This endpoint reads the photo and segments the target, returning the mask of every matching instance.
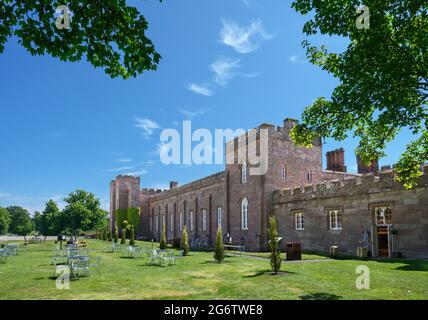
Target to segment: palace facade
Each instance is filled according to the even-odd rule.
[[[300,242],[304,250],[315,250],[328,251],[331,245],[337,245],[340,252],[355,254],[358,246],[365,246],[373,256],[396,256],[428,258],[428,165],[423,166],[424,173],[416,189],[406,190],[399,184],[395,182],[392,168],[388,166],[380,168],[375,160],[370,166],[366,166],[358,159],[358,174],[347,173],[343,149],[327,152],[327,169],[322,168],[322,144],[320,139],[316,140],[313,147],[309,149],[296,146],[290,139],[290,131],[297,122],[287,118],[280,127],[262,123],[257,129],[268,129],[268,169],[265,175],[249,175],[249,167],[246,163],[227,164],[224,171],[182,186],[171,180],[169,190],[141,189],[139,177],[119,176],[110,183],[110,208],[111,226],[115,225],[114,212],[119,209],[141,208],[141,229],[137,231],[141,238],[152,238],[156,241],[160,240],[163,224],[166,228],[168,241],[181,238],[182,227],[187,226],[191,246],[214,247],[217,230],[220,226],[224,233],[231,235],[233,244],[244,245],[248,251],[261,251],[267,248],[267,229],[268,217],[272,215],[277,217],[280,235],[284,238],[283,247],[288,242]],[[234,151],[237,158],[238,149],[235,145]]]

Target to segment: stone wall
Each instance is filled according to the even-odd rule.
[[[373,244],[370,240],[369,249],[376,255],[377,253],[376,242],[375,206],[390,206],[392,210],[392,226],[398,233],[392,236],[393,247],[392,251],[399,252],[408,257],[428,257],[428,175],[421,176],[417,189],[406,190],[399,184],[394,181],[394,173],[390,170],[378,172],[378,176],[371,174],[356,177],[349,179],[332,181],[290,189],[277,190],[273,195],[273,214],[278,218],[280,233],[284,238],[284,242],[301,242],[304,249],[327,251],[330,245],[337,244],[342,252],[355,254],[362,238],[362,233],[367,230],[370,234],[370,239],[374,239]],[[327,212],[328,208],[338,208],[343,210],[342,219],[342,231],[329,230]],[[295,230],[294,212],[304,212],[304,230],[300,231]],[[426,172],[428,167],[424,167]]]

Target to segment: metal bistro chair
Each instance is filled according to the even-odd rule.
[[[8,255],[7,254],[7,250],[5,249],[0,249],[0,263],[5,263],[7,259]]]
[[[18,254],[18,245],[14,244],[9,244],[7,245],[6,246],[6,251],[9,257],[10,256],[17,256]]]
[[[92,268],[98,268],[101,262],[101,256],[98,256],[94,258],[89,258],[89,267]]]
[[[150,250],[146,252],[148,253],[147,254],[148,264],[151,265],[159,265],[160,263],[160,255],[158,251],[154,250]]]
[[[73,277],[78,278],[83,275],[83,276],[88,277],[90,276],[90,272],[89,267],[90,269],[89,259],[80,259],[72,261],[71,268],[71,273]]]

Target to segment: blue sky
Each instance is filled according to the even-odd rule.
[[[301,30],[307,18],[299,15],[291,9],[289,1],[269,0],[163,1],[128,1],[139,8],[149,22],[149,34],[163,58],[156,72],[148,72],[135,79],[128,80],[112,79],[85,61],[74,63],[61,62],[48,56],[32,56],[16,44],[16,39],[11,39],[0,57],[0,127],[1,145],[0,168],[0,206],[22,205],[31,211],[42,210],[46,201],[52,198],[61,204],[64,196],[79,187],[96,194],[102,201],[104,208],[108,209],[109,183],[118,173],[141,175],[143,187],[164,188],[172,180],[178,180],[180,185],[223,169],[220,165],[166,166],[160,163],[158,148],[161,129],[179,127],[183,120],[192,120],[192,128],[233,128],[252,128],[263,122],[280,125],[285,117],[299,118],[304,108],[319,96],[329,96],[337,81],[321,70],[307,62],[301,43],[305,38]],[[346,163],[350,171],[355,171],[354,149],[357,142],[351,139],[342,142],[326,141],[324,152],[342,146],[346,149]],[[381,165],[395,163],[410,136],[404,132],[388,149],[388,157],[381,160]],[[346,40],[312,36],[311,41],[316,44],[327,44],[331,50],[342,50],[346,45]]]

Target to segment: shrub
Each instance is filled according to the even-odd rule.
[[[270,260],[271,268],[275,275],[277,274],[281,267],[282,260],[281,255],[280,244],[280,240],[277,228],[277,222],[275,217],[270,217],[269,220],[268,234],[269,242],[268,241],[270,252]]]
[[[108,228],[107,237],[109,242],[113,241],[112,240],[112,232],[110,228]]]
[[[121,232],[121,240],[120,244],[126,244],[126,230],[124,227]]]
[[[181,248],[183,251],[183,256],[187,256],[189,254],[189,250],[190,250],[188,238],[187,228],[185,225],[182,231],[181,244]]]
[[[160,249],[163,250],[167,249],[167,245],[166,232],[166,228],[165,224],[163,224],[162,229],[162,231],[160,243]]]
[[[135,244],[135,230],[133,225],[129,225],[130,237],[129,245],[132,246],[136,245]]]
[[[225,255],[223,241],[222,232],[221,228],[218,228],[217,233],[215,249],[214,255],[214,259],[219,263],[220,263],[225,259]]]
[[[118,243],[118,229],[116,224],[114,227],[114,243]]]

